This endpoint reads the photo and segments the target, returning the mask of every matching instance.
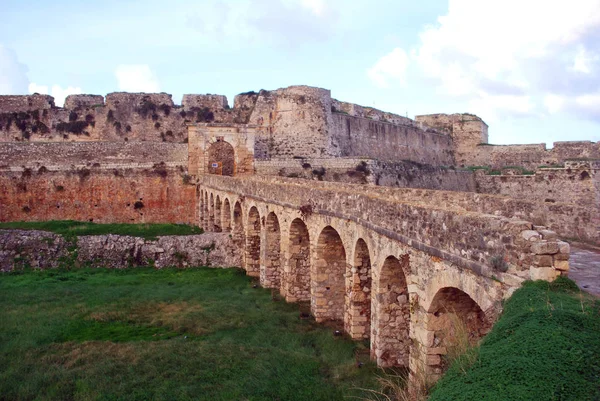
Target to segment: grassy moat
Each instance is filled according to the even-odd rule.
[[[194,268],[185,270],[162,269],[39,271],[3,274],[0,279],[0,400],[342,400],[346,396],[362,396],[356,387],[373,387],[376,368],[369,362],[358,368],[357,357],[362,361],[368,360],[367,345],[332,335],[334,330],[301,318],[298,305],[272,298],[271,291],[254,287],[254,282],[237,269]]]
[[[335,328],[317,324],[307,318],[308,305],[288,304],[275,293],[264,289],[239,269],[168,269],[134,268],[125,270],[87,269],[37,271],[29,269],[0,275],[0,400],[336,400],[353,399],[391,401],[406,400],[402,380],[369,362],[369,343],[354,342],[343,336],[334,336]],[[503,314],[478,347],[468,348],[450,364],[449,372],[431,389],[429,401],[498,400],[544,400],[600,401],[600,300],[579,291],[574,282],[560,277],[555,283],[527,282],[505,303]],[[41,223],[0,223],[0,228],[41,229],[72,237],[79,235],[106,234],[136,235],[149,239],[161,235],[201,234],[200,228],[181,225],[151,225],[103,224],[57,221]]]
[[[135,236],[147,239],[154,239],[158,236],[179,235],[189,235],[202,234],[203,230],[199,227],[195,226],[180,224],[99,224],[91,222],[84,222],[69,220],[60,221],[35,222],[4,222],[0,223],[0,229],[10,229],[39,230],[52,232],[69,237],[83,235],[104,235],[109,234]]]

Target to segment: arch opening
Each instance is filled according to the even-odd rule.
[[[214,225],[215,217],[215,206],[213,194],[211,192],[209,199],[209,206],[208,204],[209,209],[207,225],[208,230],[213,231],[215,231],[215,223]]]
[[[228,176],[233,176],[235,169],[235,152],[233,146],[227,142],[222,140],[218,140],[211,144],[208,149],[208,163],[207,170],[209,174],[214,174]]]
[[[204,199],[204,210],[202,222],[202,227],[205,231],[209,231],[209,223],[208,225],[209,219],[209,209],[208,192],[205,192]]]
[[[249,212],[247,223],[247,229],[245,253],[246,264],[245,268],[248,275],[258,277],[260,273],[260,257],[261,241],[260,237],[261,227],[260,215],[256,207],[252,207]]]
[[[226,232],[230,232],[231,230],[231,209],[229,199],[225,198],[223,202],[222,219],[222,230]]]
[[[222,225],[221,220],[222,216],[221,203],[220,197],[218,194],[215,198],[215,202],[214,225],[214,231],[216,232],[220,232],[222,231],[221,226]]]
[[[449,361],[461,354],[470,346],[474,346],[491,328],[491,322],[476,302],[466,293],[454,287],[446,287],[439,290],[434,297],[428,312],[427,329],[435,334],[432,347],[428,350],[428,364],[435,374],[441,374],[447,369]]]
[[[279,288],[280,286],[281,267],[280,240],[280,227],[277,215],[273,212],[268,214],[266,219],[265,252],[264,262],[260,270],[260,279],[261,285],[265,288]]]
[[[310,241],[308,229],[304,222],[301,219],[297,218],[292,221],[290,228],[287,263],[281,277],[281,293],[288,302],[306,301],[310,300]]]
[[[316,256],[311,277],[311,310],[317,321],[336,320],[343,320],[344,316],[345,288],[345,278],[347,266],[346,261],[346,253],[341,239],[337,231],[332,226],[327,226],[322,231],[318,238],[316,249]]]
[[[372,333],[371,352],[380,367],[409,366],[410,347],[411,343],[409,338],[410,312],[408,287],[404,271],[410,271],[408,255],[401,260],[393,256],[387,257],[382,266],[376,290],[372,293]]]
[[[203,229],[204,229],[203,225],[204,213],[204,207],[205,203],[204,198],[204,191],[202,190],[199,195],[199,200],[198,219],[198,226]]]
[[[234,205],[233,217],[233,221],[232,238],[234,243],[241,249],[245,249],[245,235],[243,221],[242,210],[241,205],[238,200]],[[242,268],[246,268],[245,259],[245,252],[242,258]]]
[[[368,246],[362,238],[357,241],[355,248],[354,258],[351,270],[346,275],[346,294],[344,326],[345,330],[354,339],[358,339],[369,338],[370,334],[371,316],[371,263]]]

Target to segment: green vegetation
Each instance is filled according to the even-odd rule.
[[[600,309],[600,301],[580,292],[573,281],[561,277],[553,283],[539,281],[526,283],[506,302],[504,313],[480,346],[470,351],[477,353],[477,357],[465,362],[465,358],[458,358],[435,387],[429,401],[476,400],[500,401],[511,400],[533,400],[537,401],[554,400],[600,400]]]
[[[306,320],[296,304],[288,304],[265,289],[255,288],[254,282],[238,270],[197,268],[184,270],[170,269],[157,270],[143,268],[125,270],[81,269],[69,271],[21,271],[0,276],[0,388],[0,400],[224,400],[342,400],[349,396],[363,397],[366,393],[356,388],[373,388],[376,368],[368,360],[368,346],[333,334],[334,329]]]
[[[12,222],[0,223],[0,229],[16,229],[49,231],[69,237],[84,235],[104,235],[108,234],[125,235],[140,237],[147,239],[154,239],[158,236],[175,235],[189,235],[202,234],[203,230],[198,227],[180,224],[99,224],[95,223],[66,220],[65,221],[29,222]]]

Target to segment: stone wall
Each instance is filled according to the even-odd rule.
[[[369,184],[393,187],[436,189],[456,191],[472,191],[476,190],[474,175],[472,171],[457,170],[452,168],[430,166],[408,161],[390,162],[360,158],[300,158],[292,159],[256,160],[254,164],[256,174],[295,178],[362,184]]]
[[[155,240],[149,240],[137,237],[112,235],[80,236],[75,241],[75,246],[60,235],[44,231],[0,230],[0,271],[6,272],[25,267],[40,269],[58,268],[62,265],[70,268],[76,266],[115,268],[122,268],[151,265],[158,268],[173,267],[213,266],[224,267],[240,266],[241,261],[240,253],[228,234],[210,233],[186,236],[162,236]]]
[[[260,159],[276,158],[339,156],[339,154],[332,146],[329,132],[331,123],[331,96],[329,90],[304,86],[293,86],[287,88],[270,91],[260,91],[249,119],[249,123],[261,127],[268,127],[267,131],[262,129],[256,139],[255,158]]]
[[[541,166],[561,166],[566,162],[570,160],[596,160],[600,159],[600,143],[596,143],[588,141],[571,141],[569,142],[555,142],[552,149],[547,149],[545,144],[505,145],[498,145],[480,144],[471,148],[470,152],[467,152],[461,164],[464,166],[488,166],[497,169],[510,166],[515,166],[522,167],[529,170],[534,170]]]
[[[129,167],[139,164],[151,164],[163,162],[171,166],[182,166],[187,168],[188,150],[188,144],[149,142],[80,142],[75,143],[55,142],[0,142],[0,169],[28,167],[38,169],[42,166],[52,170],[65,169],[69,170],[74,166],[86,166],[90,167],[99,164],[103,167]]]
[[[536,200],[549,203],[569,203],[582,206],[588,206],[592,209],[597,209],[600,198],[597,197],[596,186],[600,176],[600,167],[588,162],[567,162],[564,168],[539,168],[532,174],[523,175],[517,170],[503,170],[502,175],[487,175],[483,170],[479,170],[475,176],[477,192],[495,194],[515,198]]]
[[[173,169],[161,164],[157,164],[144,169],[128,169],[124,168],[106,169],[99,167],[85,167],[59,171],[24,169],[0,172],[0,221],[32,221],[65,220],[92,221],[102,223],[177,223],[196,224],[196,211],[195,186],[185,184],[190,180],[181,169]]]
[[[442,165],[449,166],[454,164],[454,159],[452,151],[453,142],[450,136],[431,129],[421,129],[412,121],[401,124],[395,124],[390,122],[373,120],[369,118],[348,115],[343,113],[332,113],[332,136],[341,156],[358,157],[365,157],[388,161],[396,161],[407,160],[437,166]]]
[[[518,237],[522,231],[532,230],[532,224],[517,218],[508,218],[498,214],[494,215],[475,210],[464,199],[486,196],[467,193],[373,187],[367,187],[349,184],[321,182],[310,182],[277,178],[251,177],[240,179],[210,175],[203,175],[200,180],[200,186],[241,194],[245,197],[298,210],[307,206],[314,213],[366,224],[369,229],[388,235],[415,248],[456,264],[467,269],[477,271],[485,270],[490,258],[500,252],[504,254],[506,262],[515,265],[517,269],[528,269],[533,260],[522,257],[521,252],[529,253],[529,244]],[[427,197],[428,193],[438,197]]]
[[[467,166],[471,154],[473,150],[477,145],[488,142],[488,125],[480,118],[471,114],[435,114],[431,115],[426,115],[416,116],[415,120],[423,126],[431,127],[446,133],[453,138],[452,149],[457,166]]]

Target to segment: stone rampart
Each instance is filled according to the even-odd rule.
[[[187,184],[191,180],[179,169],[173,169],[159,163],[144,169],[104,169],[97,167],[74,167],[70,170],[54,171],[43,169],[22,168],[18,171],[5,171],[0,173],[0,221],[33,221],[66,220],[91,221],[102,223],[181,223],[192,224],[196,221],[195,198],[195,187]]]
[[[0,142],[0,170],[12,167],[30,167],[36,170],[43,166],[49,169],[69,169],[73,166],[86,165],[90,167],[94,166],[119,165],[123,166],[165,162],[171,165],[179,165],[187,168],[188,150],[188,144],[149,142],[79,142],[75,143],[55,142]]]
[[[356,157],[365,157],[387,161],[398,161],[405,160],[437,166],[454,166],[453,146],[452,137],[432,129],[422,129],[413,122],[402,125],[384,121],[380,121],[358,116],[353,116],[342,113],[332,113],[332,136],[341,156]]]
[[[0,271],[6,272],[25,267],[40,269],[56,268],[64,264],[70,268],[74,265],[99,268],[123,268],[152,265],[158,268],[171,267],[212,266],[224,267],[239,266],[241,262],[240,253],[228,234],[211,233],[185,236],[162,236],[154,240],[128,236],[110,235],[79,236],[75,241],[75,250],[71,242],[60,235],[49,232],[32,230],[0,230]]]
[[[504,145],[498,145],[482,144],[475,146],[468,152],[463,161],[463,166],[488,166],[497,169],[512,166],[522,167],[529,170],[534,170],[541,166],[556,167],[561,167],[566,162],[570,160],[595,160],[600,159],[600,143],[596,143],[588,141],[555,142],[553,148],[547,149],[546,144]]]
[[[476,187],[473,172],[443,167],[436,167],[407,161],[389,162],[371,159],[359,158],[300,158],[292,159],[256,160],[254,164],[256,174],[295,178],[362,184],[371,184],[383,186],[413,188],[436,189],[456,191],[475,191]]]

